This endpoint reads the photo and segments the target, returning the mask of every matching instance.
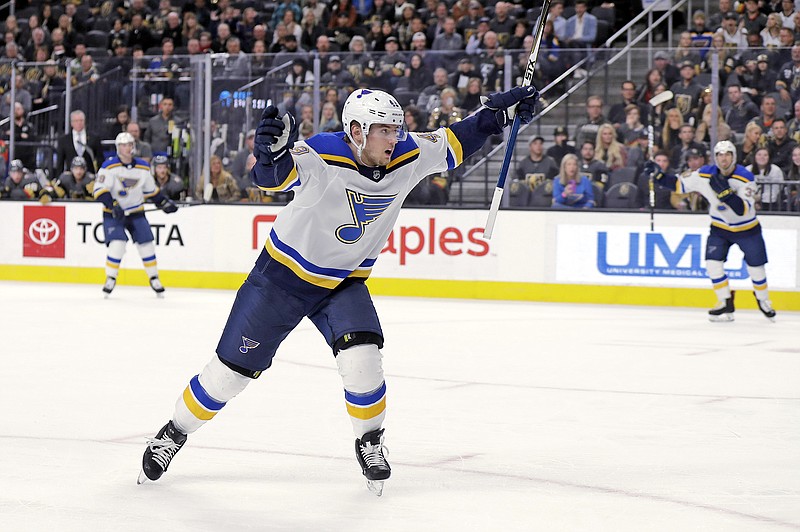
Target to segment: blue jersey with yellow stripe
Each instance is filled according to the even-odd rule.
[[[712,226],[725,231],[734,232],[740,232],[752,229],[759,225],[754,206],[757,192],[757,188],[753,174],[741,165],[736,165],[728,179],[728,184],[742,200],[745,206],[744,213],[740,215],[736,213],[725,203],[719,200],[710,185],[710,179],[713,174],[720,172],[716,165],[705,165],[698,170],[687,175],[678,176],[675,188],[676,192],[682,193],[695,191],[701,194],[709,203],[709,212]]]
[[[94,198],[102,201],[101,196],[108,193],[128,214],[144,210],[144,201],[155,196],[160,192],[150,171],[150,165],[146,160],[135,158],[129,163],[124,163],[116,156],[105,160],[97,174],[93,191]],[[109,212],[108,208],[104,207],[104,211]]]
[[[294,199],[279,213],[264,247],[271,258],[286,267],[270,271],[275,282],[289,289],[314,292],[318,289],[333,289],[346,279],[368,277],[394,226],[404,199],[425,176],[455,168],[483,145],[488,136],[502,131],[491,111],[485,109],[452,126],[425,133],[412,133],[395,146],[390,162],[384,167],[366,167],[357,162],[343,132],[318,134],[295,144],[290,154],[273,167],[254,169],[250,176],[261,189],[271,191],[295,191]]]

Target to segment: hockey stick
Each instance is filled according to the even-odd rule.
[[[505,183],[509,169],[520,124],[520,119],[517,114],[513,121],[507,142],[504,158],[492,200],[483,236],[487,240],[491,239],[494,226],[504,191]],[[522,86],[528,86],[532,85],[536,62],[550,5],[551,0],[544,0],[535,31],[534,36],[534,41],[525,71]]]
[[[667,90],[652,97],[648,102],[651,107],[651,118],[648,127],[648,155],[649,159],[654,160],[654,130],[653,126],[656,116],[656,107],[673,99],[674,95],[671,91]],[[650,227],[650,231],[654,231],[655,186],[652,172],[649,177],[649,193]]]

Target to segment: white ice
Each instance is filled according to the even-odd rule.
[[[780,311],[774,325],[753,310],[739,310],[733,323],[709,324],[703,309],[390,298],[375,298],[386,336],[384,364],[388,389],[387,444],[393,472],[380,499],[368,492],[354,456],[352,430],[344,409],[342,386],[330,350],[306,319],[279,350],[274,366],[190,438],[161,481],[136,485],[144,443],[170,418],[177,396],[213,354],[235,292],[169,288],[161,301],[146,287],[118,286],[110,299],[103,300],[99,286],[0,282],[0,421],[0,531],[378,531],[759,531],[800,530],[800,314]]]

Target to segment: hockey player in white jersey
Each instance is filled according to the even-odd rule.
[[[767,262],[767,254],[760,224],[756,216],[755,201],[757,190],[753,174],[742,166],[737,164],[736,147],[729,141],[719,141],[714,148],[715,164],[706,165],[686,176],[677,176],[664,173],[658,165],[651,161],[646,164],[645,171],[652,174],[659,185],[679,193],[698,191],[709,203],[709,214],[711,218],[711,226],[706,249],[706,269],[718,299],[717,305],[708,312],[711,321],[733,321],[734,306],[734,294],[731,290],[724,268],[730,246],[737,244],[743,252],[758,306],[764,316],[773,321],[776,315],[769,298],[765,266]]]
[[[106,280],[102,289],[107,298],[115,287],[120,265],[126,249],[127,238],[126,231],[130,234],[141,257],[151,287],[159,297],[163,296],[164,288],[159,279],[156,259],[153,233],[144,213],[144,202],[149,199],[156,203],[165,213],[177,212],[177,206],[162,194],[156,185],[147,161],[132,157],[135,141],[130,133],[123,132],[117,135],[115,141],[117,155],[106,160],[98,171],[93,191],[94,198],[103,204],[103,226],[107,250],[106,267]]]
[[[270,366],[277,347],[306,315],[323,335],[333,351],[344,386],[345,405],[354,429],[356,455],[370,490],[380,495],[391,470],[384,453],[382,424],[386,413],[386,389],[380,351],[385,339],[365,281],[388,238],[405,198],[426,175],[453,169],[481,148],[490,135],[499,134],[513,119],[515,110],[524,124],[532,119],[538,94],[534,87],[519,87],[486,97],[484,106],[465,120],[429,133],[405,133],[403,109],[392,96],[380,90],[358,89],[343,104],[343,132],[317,134],[299,143],[294,118],[287,114],[281,117],[275,107],[267,107],[257,129],[254,153],[248,162],[252,181],[263,190],[274,192],[294,191],[294,199],[277,216],[262,253],[239,291],[213,358],[178,398],[172,418],[148,443],[139,482],[159,479],[188,436],[213,417],[229,401]]]

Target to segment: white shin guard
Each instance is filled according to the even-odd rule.
[[[715,260],[706,260],[706,267],[707,273],[712,282],[713,288],[719,300],[723,301],[731,297],[731,293],[727,275],[724,270],[724,262]],[[720,279],[724,279],[724,281],[716,283],[714,281]]]
[[[126,241],[122,240],[111,240],[107,246],[107,250],[106,275],[109,277],[117,278],[119,271],[119,266],[126,250]]]
[[[747,270],[753,284],[755,296],[759,300],[768,300],[769,298],[766,280],[766,271],[764,265],[758,266],[753,266],[747,265]]]
[[[136,246],[139,254],[141,258],[146,272],[149,278],[158,275],[156,256],[155,245],[153,241],[149,241],[151,242],[137,243]]]
[[[173,422],[180,431],[187,434],[194,432],[214,416],[231,399],[243,390],[253,380],[232,370],[223,364],[215,355],[198,376],[193,377],[181,396],[177,400],[173,417]]]
[[[366,433],[380,428],[385,417],[386,403],[386,391],[382,366],[382,354],[375,344],[361,344],[339,351],[336,359],[339,371],[344,385],[347,410],[352,422],[355,436],[359,439]]]

